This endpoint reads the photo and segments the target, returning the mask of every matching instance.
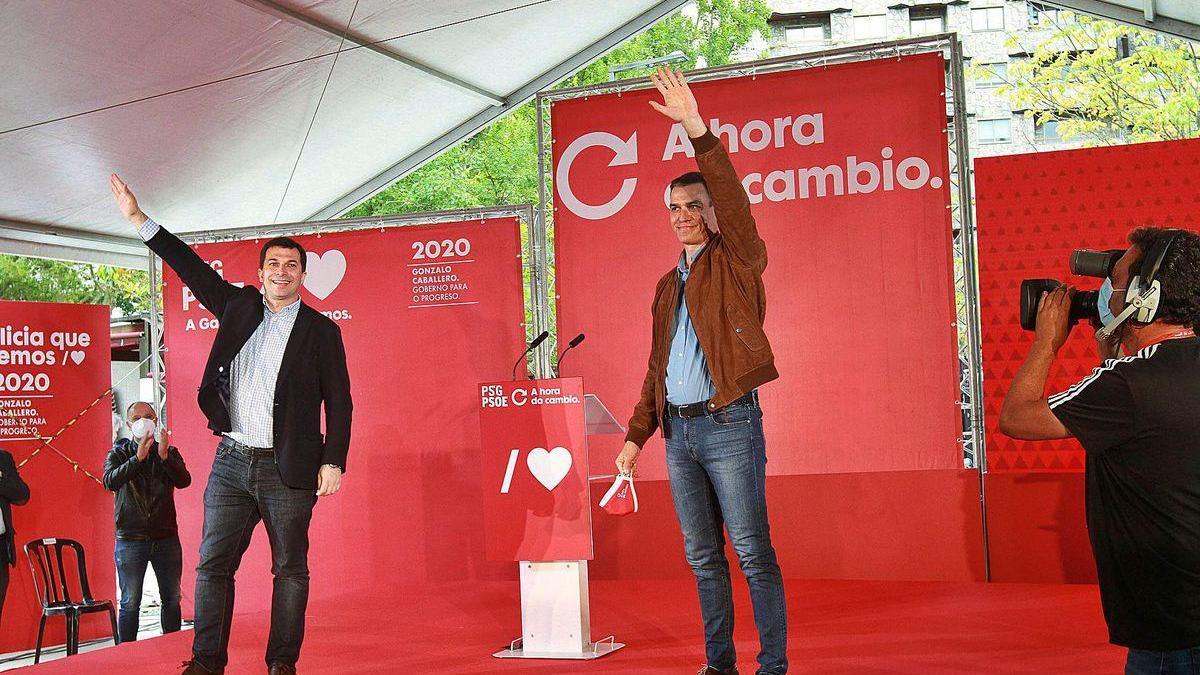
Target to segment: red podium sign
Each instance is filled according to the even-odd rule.
[[[593,558],[583,388],[580,378],[485,383],[480,385],[480,426],[483,457],[486,555],[490,561],[523,561],[588,560]]]

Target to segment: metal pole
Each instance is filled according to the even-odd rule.
[[[535,99],[537,133],[538,179],[539,189],[538,206],[530,231],[530,238],[534,253],[532,262],[538,283],[536,290],[534,335],[539,334],[542,330],[551,332],[551,337],[535,361],[535,374],[538,378],[551,376],[551,364],[548,353],[552,352],[557,353],[558,346],[556,326],[550,325],[548,240],[549,200],[546,170],[547,136],[545,126],[547,121],[544,108],[548,105],[540,93]]]
[[[161,345],[162,331],[162,317],[159,301],[160,276],[158,269],[158,258],[152,251],[149,255],[148,271],[149,275],[149,311],[148,315],[150,364],[153,394],[153,404],[163,426],[167,425],[166,411],[163,404],[165,389]]]
[[[283,236],[350,231],[388,227],[399,227],[473,220],[484,220],[510,216],[519,218],[528,216],[530,204],[517,204],[411,213],[407,214],[271,224],[239,228],[206,230],[180,233],[179,238],[188,243],[206,243],[241,239],[246,240]]]
[[[951,77],[954,90],[954,115],[957,168],[959,175],[959,194],[967,320],[968,366],[971,403],[971,431],[978,473],[985,579],[991,582],[990,547],[988,533],[986,489],[987,460],[983,413],[983,394],[977,257],[976,230],[974,225],[970,175],[971,163],[966,123],[965,82],[961,41],[956,38],[950,42]]]
[[[748,62],[738,62],[725,65],[691,70],[685,73],[689,81],[708,81],[749,74],[773,72],[803,68],[861,61],[879,57],[924,53],[942,49],[955,39],[955,33],[936,34],[875,43],[839,47]],[[649,77],[639,77],[540,92],[539,97],[550,101],[598,95],[605,93],[636,90],[652,86]]]

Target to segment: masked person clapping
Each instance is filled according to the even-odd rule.
[[[103,481],[106,488],[115,493],[114,515],[116,534],[114,553],[121,593],[118,621],[119,642],[137,640],[143,582],[148,565],[153,567],[159,587],[162,606],[161,621],[163,633],[178,631],[181,625],[180,588],[182,568],[182,552],[177,530],[174,490],[186,488],[192,481],[179,450],[169,445],[167,431],[159,427],[157,415],[150,403],[136,402],[128,407],[126,424],[134,438],[117,440],[106,459]]]

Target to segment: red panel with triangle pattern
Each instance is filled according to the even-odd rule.
[[[1200,219],[1200,140],[1185,140],[977,159],[975,163],[987,454],[989,471],[1006,472],[1083,470],[1083,451],[1075,440],[1030,443],[1014,440],[997,432],[996,423],[1005,392],[1027,353],[1033,335],[1019,328],[1019,288],[1022,278],[1054,278],[1068,281],[1083,290],[1099,288],[1100,280],[1069,275],[1068,256],[1074,248],[1124,248],[1129,231],[1143,225],[1178,227],[1195,230]],[[1059,392],[1089,373],[1098,362],[1090,328],[1077,325],[1052,370],[1047,391]]]

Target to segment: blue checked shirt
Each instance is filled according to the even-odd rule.
[[[273,447],[273,408],[276,384],[284,352],[300,307],[300,299],[276,312],[271,311],[264,300],[264,319],[236,356],[231,366],[230,381],[230,406],[231,430],[226,435],[232,439],[247,446],[263,448]],[[139,236],[146,242],[159,232],[160,226],[150,218],[139,229]]]
[[[683,405],[710,400],[716,393],[704,354],[692,324],[685,300],[684,291],[690,269],[685,259],[686,251],[680,255],[677,270],[679,277],[677,306],[666,372],[667,401],[675,405]],[[692,261],[703,251],[703,247],[694,254]]]

